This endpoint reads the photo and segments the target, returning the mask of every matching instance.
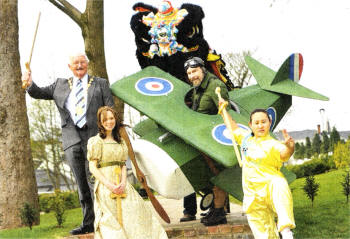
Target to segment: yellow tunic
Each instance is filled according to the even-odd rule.
[[[242,185],[244,194],[243,205],[243,209],[247,215],[249,224],[254,234],[255,238],[279,238],[278,231],[282,231],[285,227],[295,228],[293,209],[293,202],[291,193],[287,182],[280,170],[283,162],[279,154],[286,146],[282,143],[276,140],[269,135],[262,137],[246,137],[250,132],[239,127],[233,132],[236,142],[241,145],[243,161],[242,178]],[[278,218],[277,228],[276,229],[275,217],[276,213]]]
[[[145,204],[143,200],[130,183],[126,182],[125,192],[126,194],[126,198],[122,198],[122,215],[123,227],[118,223],[117,214],[117,203],[115,199],[111,199],[110,196],[111,191],[100,182],[96,180],[94,188],[94,201],[95,221],[94,225],[95,229],[95,238],[104,238],[108,239],[112,238],[125,239],[164,239],[168,238],[164,230],[158,220],[152,213],[151,208]],[[128,150],[124,141],[120,144],[116,143],[106,143],[98,136],[91,137],[88,142],[88,160],[92,160],[97,159],[101,162],[105,162],[116,161],[125,162],[127,158],[127,154]],[[98,168],[104,176],[116,183],[115,167],[121,167],[117,165]]]

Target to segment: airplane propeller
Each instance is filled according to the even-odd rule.
[[[139,181],[142,185],[146,191],[147,194],[154,208],[157,212],[159,215],[165,222],[170,223],[170,219],[166,212],[162,206],[152,192],[148,186],[145,176],[139,168],[137,162],[135,158],[135,155],[132,149],[132,146],[129,140],[126,140],[126,142],[128,149],[132,151],[130,158],[135,168],[136,173]],[[125,130],[125,129],[120,131],[121,135],[124,135],[123,139],[128,139],[128,136]]]

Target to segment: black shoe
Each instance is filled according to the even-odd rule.
[[[225,207],[224,205],[225,212],[226,214],[230,213],[230,205],[229,196],[227,196],[225,200]]]
[[[181,219],[180,217],[180,222],[186,222],[196,220],[196,216],[195,215],[185,214],[184,215]]]
[[[206,226],[213,226],[221,224],[226,224],[227,222],[226,215],[224,209],[225,208],[214,208],[212,213],[207,217],[200,221]]]
[[[222,224],[227,224],[227,220],[225,216],[224,218],[219,219],[217,218],[212,220],[208,220],[206,223],[202,223],[206,226],[214,226]]]
[[[208,215],[209,211],[207,212],[200,213],[200,216],[205,217]]]
[[[208,212],[207,213],[206,212],[204,216],[203,214],[203,216],[200,220],[200,221],[202,224],[204,219],[205,220],[209,217],[210,217],[213,212],[214,212],[214,208],[210,208]]]
[[[92,226],[83,226],[85,227],[80,226],[80,227],[74,229],[70,231],[71,236],[72,235],[76,235],[90,233],[94,232],[94,227]]]

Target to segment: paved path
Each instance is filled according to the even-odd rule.
[[[253,239],[250,229],[247,223],[247,219],[243,214],[241,205],[231,203],[230,206],[231,213],[227,215],[228,224],[210,227],[205,227],[200,221],[200,213],[202,212],[199,205],[201,197],[197,197],[198,210],[197,211],[197,220],[193,221],[180,223],[179,221],[183,214],[183,199],[178,200],[172,199],[167,199],[158,195],[157,198],[169,216],[171,222],[169,225],[161,219],[154,209],[149,200],[145,202],[153,209],[154,213],[158,218],[170,238],[177,238],[181,239],[186,238],[205,238],[207,239],[220,238],[224,239],[229,238],[240,238]],[[65,239],[93,239],[94,233],[65,237]]]
[[[183,215],[183,199],[178,200],[174,199],[169,199],[159,196],[157,196],[157,198],[167,213],[170,219],[171,223],[169,224],[168,224],[161,219],[154,209],[150,201],[146,201],[146,203],[150,205],[159,219],[159,220],[165,228],[170,226],[175,226],[178,224],[180,224],[179,220]],[[230,209],[231,213],[227,216],[229,217],[232,216],[237,217],[242,216],[243,213],[241,205],[231,203],[230,205]],[[197,219],[196,221],[188,222],[182,222],[181,225],[186,225],[190,223],[200,223],[200,217],[201,219],[200,213],[204,212],[200,209],[200,208],[199,204],[201,199],[201,197],[197,197]]]

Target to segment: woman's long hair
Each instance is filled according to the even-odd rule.
[[[97,121],[98,131],[101,138],[104,139],[106,138],[106,131],[102,124],[102,119],[105,119],[108,111],[110,111],[113,115],[115,119],[116,123],[115,126],[112,131],[112,135],[114,139],[115,140],[119,143],[121,143],[121,137],[119,132],[120,128],[126,126],[118,119],[116,111],[111,107],[107,106],[103,106],[98,109],[97,116]]]

